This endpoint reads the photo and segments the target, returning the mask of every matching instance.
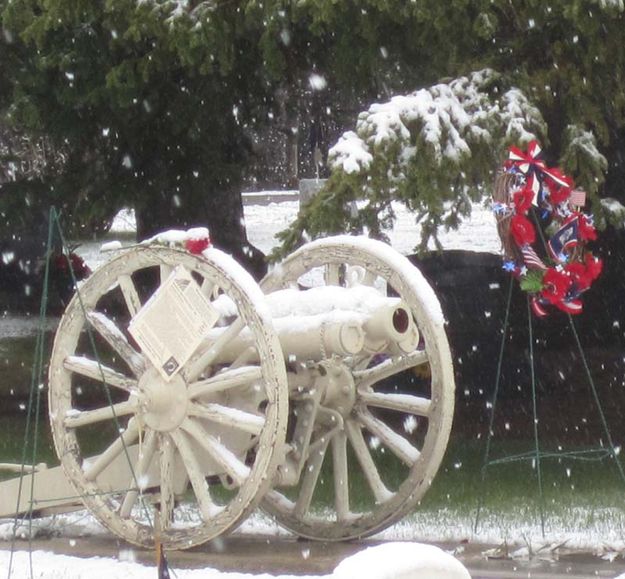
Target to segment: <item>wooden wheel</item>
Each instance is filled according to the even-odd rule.
[[[394,350],[325,361],[325,368],[336,376],[332,395],[316,394],[322,402],[317,413],[305,462],[295,488],[277,487],[266,495],[262,507],[283,525],[298,534],[312,539],[339,540],[367,536],[385,528],[412,510],[432,483],[445,451],[452,422],[454,403],[454,385],[453,368],[439,303],[433,291],[417,269],[405,258],[383,243],[364,238],[342,236],[310,242],[291,255],[263,280],[261,287],[266,294],[286,287],[305,292],[316,286],[371,286],[384,296],[401,297],[418,331],[418,337],[407,352]],[[328,381],[324,376],[316,382],[313,390],[327,387]],[[292,389],[290,406],[295,407],[298,391]],[[299,419],[291,413],[291,424]],[[299,432],[291,426],[288,432]],[[296,441],[286,439],[294,447]]]
[[[234,260],[214,248],[197,257],[181,250],[155,247],[135,247],[117,257],[96,271],[81,287],[68,306],[57,331],[49,371],[49,408],[55,447],[66,474],[87,507],[110,531],[132,543],[148,547],[158,539],[167,548],[187,548],[204,542],[236,526],[254,508],[270,484],[283,451],[288,403],[283,356],[257,284]],[[188,336],[174,327],[178,322],[192,325],[198,311],[208,308],[218,319],[179,369],[169,361],[160,371],[147,351],[142,351],[129,329],[130,322],[169,287],[175,269],[176,291],[192,290],[188,312],[172,307],[167,315],[152,315],[151,327],[156,336],[175,351]]]

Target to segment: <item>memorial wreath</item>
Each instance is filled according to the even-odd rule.
[[[588,250],[587,245],[598,237],[591,216],[582,211],[586,201],[586,192],[576,188],[572,179],[557,168],[548,167],[541,157],[541,146],[533,140],[525,151],[510,146],[508,157],[496,177],[492,204],[504,253],[504,269],[519,280],[521,288],[530,294],[532,309],[540,317],[547,315],[550,305],[573,315],[582,312],[581,294],[590,288],[602,271],[602,261]],[[536,244],[540,239],[543,243],[542,258],[536,250]]]

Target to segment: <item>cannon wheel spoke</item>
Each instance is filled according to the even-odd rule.
[[[180,427],[193,438],[196,444],[203,448],[220,467],[220,472],[224,472],[231,477],[237,486],[241,486],[249,476],[249,468],[231,451],[223,444],[212,435],[208,433],[195,421],[186,419]]]
[[[371,391],[361,392],[358,393],[360,399],[365,405],[393,410],[417,416],[427,417],[431,407],[431,399],[409,394],[380,393]]]
[[[157,434],[153,431],[149,431],[146,436],[139,454],[139,459],[135,467],[132,478],[128,484],[129,491],[126,494],[120,507],[119,515],[123,518],[128,518],[134,505],[139,497],[142,490],[147,486],[146,475],[155,453],[157,440],[156,441]]]
[[[93,359],[83,356],[67,356],[63,363],[64,368],[77,374],[106,384],[125,391],[129,393],[137,388],[137,380],[129,377]]]
[[[341,431],[333,437],[332,442],[333,472],[334,487],[335,505],[338,522],[346,522],[349,516],[349,488],[348,471],[347,448],[347,438],[344,431]]]
[[[201,466],[195,456],[191,446],[186,437],[182,432],[177,431],[172,433],[172,438],[182,458],[182,460],[190,481],[204,521],[208,522],[210,519],[219,515],[222,510],[213,502],[206,479],[203,475]]]
[[[320,476],[331,438],[326,436],[321,438],[314,446],[314,451],[312,451],[301,475],[299,491],[295,503],[281,495],[281,493],[275,490],[271,490],[266,496],[265,505],[271,504],[276,508],[284,508],[284,505],[289,505],[289,509],[300,519],[305,518],[309,512],[315,491],[319,483]]]
[[[363,353],[343,362],[354,380],[344,386],[353,389],[354,403],[350,411],[326,401],[331,411],[342,415],[342,420],[321,450],[316,442],[311,445],[294,490],[277,488],[268,495],[263,507],[282,524],[299,535],[315,539],[334,540],[362,537],[381,530],[412,510],[422,497],[439,466],[447,443],[453,414],[454,390],[453,369],[442,317],[433,291],[410,262],[380,242],[345,236],[314,241],[296,251],[266,277],[260,285],[266,293],[285,288],[297,288],[302,291],[321,285],[339,285],[350,288],[360,285],[372,287],[387,297],[398,297],[407,305],[421,338],[415,351],[400,354],[396,351]],[[318,442],[320,433],[327,432],[328,424],[318,414],[314,428]],[[322,461],[329,449],[332,460]],[[316,492],[323,480],[324,493]]]
[[[131,317],[135,316],[141,308],[141,301],[135,285],[130,275],[123,275],[119,277],[119,285],[121,290],[129,313]]]
[[[365,427],[388,448],[405,464],[409,467],[416,463],[420,455],[420,451],[405,438],[397,433],[383,421],[375,417],[367,411],[360,411],[357,415],[358,420],[361,425]]]
[[[213,394],[221,393],[232,388],[244,386],[248,386],[254,382],[259,381],[262,377],[262,370],[260,366],[243,366],[238,368],[228,370],[206,379],[191,383],[189,386],[189,398],[194,399]]]
[[[361,370],[354,370],[353,376],[359,387],[369,386],[384,379],[392,376],[404,370],[412,368],[424,364],[428,362],[428,356],[426,350],[417,350],[409,354],[387,359],[372,368]]]
[[[364,475],[377,503],[381,504],[388,500],[392,497],[393,493],[387,488],[382,479],[378,468],[373,459],[364,439],[360,426],[350,419],[345,424],[348,437]]]
[[[166,549],[189,548],[204,543],[235,527],[256,507],[270,487],[283,454],[288,420],[288,397],[285,365],[277,336],[260,292],[254,289],[253,280],[232,258],[213,248],[199,256],[167,247],[133,246],[95,271],[69,303],[56,335],[49,369],[49,402],[51,426],[57,452],[68,478],[91,512],[108,529],[126,541],[150,549],[159,541]],[[213,308],[219,316],[213,327],[207,327],[196,349],[174,375],[166,376],[129,332],[130,320],[149,303],[154,304],[164,283],[179,266],[191,275],[175,287],[189,297],[189,310]],[[174,353],[179,341],[168,343],[168,324],[154,324],[150,330]]]
[[[85,460],[82,467],[86,481],[93,481],[119,456],[123,453],[125,449],[136,441],[139,437],[139,429],[136,419],[131,419],[128,424],[127,428],[94,460]]]
[[[301,488],[295,506],[295,513],[302,518],[309,510],[312,500],[314,492],[317,486],[321,470],[327,451],[329,439],[326,439],[315,452],[312,457],[308,462],[304,474]]]
[[[67,428],[76,428],[82,426],[88,425],[135,413],[138,408],[136,400],[131,399],[124,402],[105,406],[96,409],[80,411],[76,410],[70,414],[66,415],[64,422]]]
[[[171,274],[173,270],[173,266],[170,264],[163,264],[165,263],[159,265],[160,273],[160,281],[161,285],[168,279]]]
[[[142,354],[132,347],[123,331],[119,328],[115,322],[102,312],[91,311],[87,310],[86,317],[93,327],[121,357],[136,376],[140,376],[146,369],[146,362]]]
[[[198,403],[192,405],[189,411],[189,415],[198,417],[215,423],[224,425],[256,436],[260,435],[266,423],[265,417],[261,415],[212,403]]]
[[[230,325],[215,341],[206,343],[190,360],[185,371],[187,380],[192,381],[196,380],[206,367],[211,365],[223,351],[225,347],[245,329],[246,325],[244,320],[240,317],[233,321]]]
[[[160,520],[160,529],[166,531],[170,528],[174,511],[175,502],[174,487],[174,466],[175,446],[173,441],[168,434],[161,433],[159,436],[159,469],[160,491],[160,510],[159,514]]]

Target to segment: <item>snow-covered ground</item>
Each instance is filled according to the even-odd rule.
[[[625,569],[622,562],[625,545],[621,529],[625,527],[625,521],[606,512],[606,517],[595,516],[603,522],[588,523],[588,511],[580,512],[578,518],[566,519],[549,516],[543,539],[538,518],[520,524],[524,516],[494,515],[484,517],[478,533],[473,532],[474,514],[442,509],[434,513],[414,513],[373,538],[386,543],[344,560],[332,574],[316,577],[332,579],[359,577],[366,579],[397,579],[417,577],[432,579],[463,579],[469,576],[450,553],[424,546],[422,541],[457,545],[454,555],[462,558],[463,544],[490,544],[496,546],[482,555],[500,559],[510,558],[525,566],[536,560],[549,561],[554,564],[563,556],[582,553],[596,555],[597,566],[609,572],[600,576],[612,577]],[[155,577],[155,568],[137,563],[133,548],[121,544],[117,558],[98,557],[86,559],[44,552],[33,552],[33,576],[39,579],[139,579]],[[84,552],[91,539],[110,535],[86,510],[73,513],[33,520],[32,537],[52,536],[67,540],[69,553],[74,546]],[[257,512],[244,522],[234,535],[292,539],[291,535],[262,513]],[[28,523],[18,530],[19,539],[11,562],[12,572],[6,579],[21,579],[30,576],[27,536]],[[185,579],[269,579],[271,575],[261,574],[226,573],[207,567],[201,570],[175,570],[176,576]],[[11,541],[14,529],[13,521],[0,521],[0,540]],[[0,570],[8,569],[11,552],[0,550]],[[302,559],[307,558],[309,551],[305,543],[301,543]],[[290,575],[278,575],[275,579],[295,579]],[[297,576],[308,579],[313,576]]]
[[[274,234],[284,229],[295,219],[300,205],[296,200],[280,203],[273,203],[265,206],[257,205],[246,205],[244,208],[247,230],[251,242],[263,251],[268,251],[276,245]],[[496,229],[494,216],[489,208],[476,204],[473,208],[471,216],[457,231],[441,232],[440,239],[445,249],[470,249],[476,251],[499,253],[500,242]],[[413,253],[420,240],[420,228],[415,222],[415,215],[411,213],[400,203],[392,203],[397,218],[394,228],[389,234],[391,244],[395,249],[403,254]]]
[[[253,204],[254,197],[249,196],[244,208],[245,222],[250,242],[264,252],[269,253],[277,244],[275,235],[289,226],[296,218],[299,208],[299,201],[290,200],[265,204]],[[457,231],[441,232],[440,239],[445,249],[469,249],[480,252],[499,253],[500,245],[492,212],[489,208],[475,204],[470,218],[464,222]],[[402,204],[394,202],[393,206],[396,216],[396,222],[392,231],[388,232],[391,244],[397,250],[403,254],[412,254],[420,239],[420,228],[415,222],[415,216],[406,210]],[[107,253],[100,253],[101,243],[89,242],[80,246],[77,251],[91,267],[97,266],[108,258]],[[120,237],[134,231],[135,221],[131,212],[123,211],[117,216],[110,235],[120,234]],[[279,199],[281,192],[263,192],[261,195]]]

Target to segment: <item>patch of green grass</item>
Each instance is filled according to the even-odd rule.
[[[31,336],[6,339],[0,339],[0,366],[1,370],[0,387],[0,396],[8,398],[28,398],[32,379],[32,370],[34,358],[34,341]],[[47,364],[52,336],[49,332],[46,336],[46,351],[43,358]]]
[[[26,436],[26,415],[14,416],[1,415],[0,420],[0,462],[21,464],[24,457],[26,464],[45,462],[49,465],[55,465],[59,462],[54,450],[49,424],[46,420],[40,419],[37,424],[31,419],[30,432]],[[0,470],[0,480],[5,480],[16,475]],[[35,439],[35,429],[38,433]]]
[[[479,500],[488,511],[506,511],[540,508],[540,491],[537,464],[534,458],[489,465],[482,473],[485,446],[483,442],[452,440],[438,474],[422,502],[421,509],[434,510],[447,507],[464,512],[476,509]],[[540,471],[545,508],[555,512],[580,507],[591,511],[611,507],[625,509],[625,481],[621,476],[614,459],[606,457],[596,460],[580,460],[564,455],[560,457],[541,458]],[[491,448],[491,460],[523,454],[533,450],[533,440],[506,442],[494,442]],[[560,450],[543,448],[543,452]],[[560,452],[580,450],[569,448]]]

